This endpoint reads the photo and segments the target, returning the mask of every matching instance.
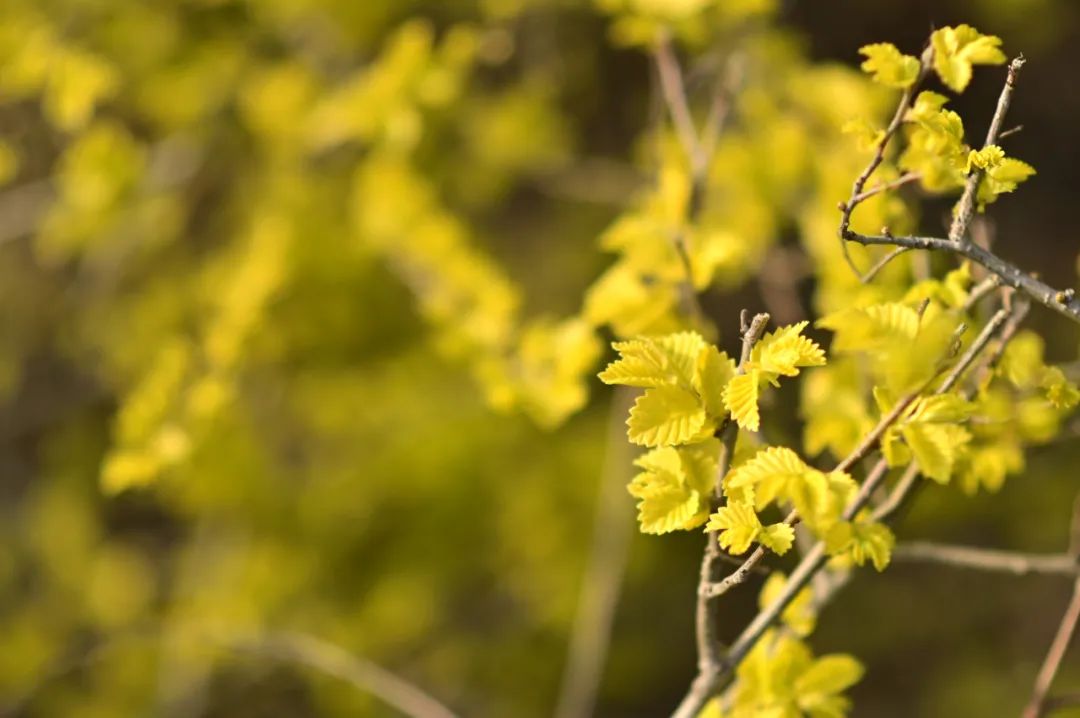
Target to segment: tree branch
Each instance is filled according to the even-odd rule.
[[[975,209],[975,202],[978,186],[985,172],[981,168],[973,167],[967,178],[962,196],[957,205],[949,231],[949,239],[956,244],[964,242],[967,229]],[[999,98],[983,147],[995,144],[1011,100],[1016,78],[1025,61],[1021,56],[1012,60],[1008,68],[1006,81]]]
[[[1049,575],[1080,578],[1080,568],[1075,557],[1067,553],[1055,554],[1039,554],[950,545],[919,541],[913,541],[897,545],[893,552],[894,559],[910,562],[923,562],[936,563],[959,568],[1011,574],[1016,576],[1037,575]]]
[[[291,632],[281,632],[222,641],[224,646],[235,651],[245,651],[308,667],[340,679],[376,697],[411,718],[456,718],[452,711],[417,687],[373,663],[353,655],[336,645],[307,634]]]
[[[1049,690],[1056,676],[1080,620],[1080,578],[1076,579],[1073,588],[1073,592],[1044,661],[1036,677],[1031,696],[1022,714],[1022,718],[1040,718],[1045,712]],[[1075,566],[1080,566],[1080,495],[1074,502],[1073,514],[1070,530],[1069,555]]]
[[[857,205],[883,192],[898,188],[904,185],[918,180],[922,178],[922,173],[918,172],[907,172],[896,179],[888,182],[880,183],[854,196],[848,201]]]
[[[839,233],[843,242],[853,241],[865,246],[880,245],[897,247],[895,251],[884,258],[867,273],[870,278],[885,264],[903,251],[914,249],[951,252],[977,263],[999,278],[1002,283],[1023,292],[1042,305],[1080,323],[1080,302],[1072,288],[1055,289],[988,250],[964,239],[973,214],[978,187],[984,172],[976,167],[968,175],[963,193],[955,208],[953,220],[947,238],[916,236],[894,236],[885,229],[881,235],[864,235],[850,229],[851,214],[860,201],[874,193],[862,191],[866,181],[883,159],[886,146],[898,127],[918,81],[903,96],[893,120],[879,144],[875,157],[854,183],[851,198],[839,206],[842,212]],[[1025,61],[1021,56],[1010,62],[1006,82],[1001,94],[983,146],[993,145],[997,141],[1009,105],[1017,76]],[[927,60],[924,53],[923,66],[925,71]]]
[[[1006,306],[997,311],[946,377],[936,393],[943,393],[952,389],[996,335],[1000,337],[1000,343],[996,351],[987,356],[984,367],[993,365],[1000,356],[1005,345],[1015,332],[1027,312],[1027,303],[1022,303],[1014,307]],[[873,520],[885,521],[891,518],[907,500],[917,485],[920,474],[918,465],[914,462],[909,465],[883,503],[874,509]],[[971,392],[967,391],[964,396],[970,400]]]
[[[715,685],[728,677],[747,655],[768,628],[825,564],[827,558],[824,541],[818,541],[794,569],[777,598],[769,605],[760,611],[734,642],[726,655]],[[1007,315],[999,312],[961,357],[934,394],[938,395],[950,390],[989,342],[995,331],[1003,326]],[[845,508],[842,514],[843,519],[849,521],[864,507],[875,490],[883,484],[888,472],[888,462],[882,457],[868,474],[856,495]],[[911,484],[918,475],[918,465],[913,462],[904,474]],[[878,518],[878,510],[873,517]]]
[[[706,532],[706,545],[700,569],[695,614],[695,631],[698,659],[698,671],[687,693],[674,713],[672,718],[695,718],[714,693],[722,662],[719,629],[718,602],[708,594],[708,589],[716,579],[721,553],[716,534]],[[742,330],[742,348],[737,373],[744,373],[753,348],[762,336],[770,318],[768,314],[759,313],[747,324],[744,312],[741,318]],[[721,433],[723,448],[720,456],[712,504],[715,509],[722,496],[722,479],[727,472],[738,434],[738,425],[729,418]],[[745,565],[736,571],[744,571],[747,576],[752,566]]]
[[[663,32],[657,42],[654,54],[662,93],[678,137],[696,175],[699,164],[703,163],[700,143],[690,110],[680,66],[668,34]]]
[[[877,274],[895,258],[911,250],[909,247],[897,247],[877,261],[872,267],[859,277],[861,283],[866,284],[872,281]]]
[[[1040,304],[1080,324],[1080,302],[1072,288],[1058,290],[989,251],[971,242],[956,243],[946,238],[916,236],[864,235],[848,230],[844,234],[845,240],[867,245],[882,245],[924,250],[950,252],[971,260],[999,277],[1002,283],[1022,292]]]
[[[633,402],[633,392],[624,386],[615,390],[611,405],[607,446],[597,499],[592,548],[582,587],[568,649],[555,716],[559,718],[585,718],[593,714],[596,692],[600,682],[607,653],[626,562],[632,519],[627,513],[624,500],[626,475],[630,464],[629,445],[626,440],[623,419]]]
[[[848,252],[845,240],[849,231],[852,213],[859,204],[873,194],[864,193],[865,184],[884,160],[886,150],[889,143],[900,127],[917,89],[929,70],[932,57],[932,47],[928,46],[921,56],[919,73],[914,83],[904,91],[892,118],[883,135],[876,145],[875,152],[869,163],[854,181],[849,199],[840,204],[841,218],[839,231],[842,252],[846,262],[858,277],[863,273],[856,267]]]

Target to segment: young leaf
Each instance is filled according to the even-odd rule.
[[[632,443],[652,447],[687,443],[699,435],[707,420],[706,413],[697,396],[676,386],[658,386],[646,390],[642,396],[638,397],[630,411],[628,436]]]
[[[944,27],[934,32],[931,37],[931,42],[934,52],[934,69],[946,85],[957,92],[962,92],[970,82],[973,64],[1002,64],[1007,59],[1000,49],[1001,39],[995,36],[983,35],[970,26],[963,24],[956,27]]]
[[[616,342],[612,345],[621,355],[620,359],[610,364],[599,376],[604,383],[644,387],[652,387],[677,384],[688,389],[693,386],[697,372],[698,358],[707,345],[703,338],[695,332],[681,332],[656,339],[647,337],[628,341]]]
[[[750,431],[758,431],[760,424],[760,418],[758,406],[760,372],[756,369],[752,369],[746,373],[736,376],[730,380],[724,388],[722,397],[724,405],[740,428],[746,429]]]
[[[994,145],[990,145],[978,150],[971,150],[968,157],[966,172],[971,172],[973,167],[985,170],[992,169],[1000,165],[1005,158],[1004,151],[998,146]]]
[[[948,483],[961,448],[969,441],[970,435],[961,427],[954,424],[927,424],[918,423],[903,425],[899,430],[919,465],[920,473],[940,483]]]
[[[921,91],[912,106],[906,113],[905,119],[909,121],[920,122],[926,122],[939,113],[948,101],[948,98],[942,94],[931,91]]]
[[[784,555],[792,546],[794,539],[794,531],[791,526],[783,522],[779,522],[765,527],[761,530],[758,540],[762,545],[771,550],[778,555]]]
[[[752,543],[759,535],[763,527],[751,504],[739,502],[732,502],[720,508],[711,515],[705,529],[707,531],[720,531],[718,538],[720,546],[734,555],[740,555],[746,552]]]
[[[638,458],[634,464],[645,470],[633,479],[628,487],[628,492],[638,500],[638,519],[642,533],[661,534],[677,530],[691,529],[703,523],[707,514],[708,502],[695,487],[686,471],[687,463],[680,451],[672,447],[659,447]]]
[[[736,467],[723,480],[725,491],[752,487],[755,492],[757,508],[762,508],[778,496],[786,498],[791,494],[790,483],[801,481],[807,472],[812,470],[792,450],[784,447],[770,447],[757,452],[754,457]]]
[[[685,331],[660,337],[657,342],[666,355],[677,376],[682,384],[687,387],[692,387],[697,372],[698,360],[701,353],[708,345],[699,333],[689,331]]]
[[[735,376],[736,368],[735,362],[724,353],[710,345],[702,349],[698,357],[694,385],[695,390],[704,402],[707,412],[714,417],[722,417],[725,412],[723,397],[724,389],[730,380]]]
[[[852,558],[857,565],[863,565],[868,558],[878,572],[883,571],[890,562],[892,549],[895,544],[895,536],[888,527],[879,522],[855,522],[852,543],[850,549]]]
[[[841,127],[841,132],[846,135],[850,135],[855,138],[858,149],[862,151],[873,151],[885,136],[885,130],[871,123],[864,118],[853,118],[845,122]]]
[[[638,517],[641,532],[651,534],[662,534],[686,528],[691,521],[699,512],[699,496],[686,487],[673,483],[668,483],[657,474],[650,484],[639,483],[631,489],[636,498],[640,499],[638,506],[639,512]]]
[[[905,89],[913,84],[918,77],[920,66],[918,58],[903,54],[891,43],[879,43],[863,46],[858,52],[868,57],[861,65],[861,69],[871,74],[874,81],[893,88]]]
[[[605,383],[639,387],[655,387],[674,383],[675,378],[669,367],[667,358],[651,339],[638,339],[629,341],[616,342],[611,345],[620,353],[621,357],[608,365],[606,369],[599,374],[599,378]]]
[[[720,441],[715,438],[709,438],[702,442],[678,447],[677,451],[686,477],[687,484],[703,496],[711,495],[716,487],[718,462],[721,449]]]
[[[1069,410],[1080,404],[1080,391],[1075,384],[1067,379],[1064,373],[1058,366],[1046,367],[1040,382],[1040,386],[1045,392],[1047,400],[1057,409]]]
[[[857,565],[862,566],[869,558],[876,570],[881,571],[886,568],[891,558],[891,552],[895,542],[895,537],[887,526],[879,522],[867,520],[861,515],[854,522],[839,522],[829,530],[825,537],[827,553],[832,556],[845,555]]]
[[[977,199],[981,208],[995,201],[999,195],[1014,191],[1020,183],[1037,173],[1031,165],[1014,158],[1005,157],[996,165],[988,169],[984,175],[978,189]]]
[[[953,423],[963,421],[970,417],[973,409],[972,404],[955,393],[946,393],[918,399],[908,410],[902,420],[906,423]]]
[[[841,519],[844,507],[857,490],[854,480],[848,475],[842,472],[826,473],[809,468],[800,480],[789,484],[788,497],[807,525],[820,535]]]
[[[862,665],[854,658],[845,654],[830,654],[817,659],[795,682],[796,693],[799,697],[800,706],[812,716],[829,716],[842,714],[821,711],[822,706],[861,679],[864,673]]]
[[[798,375],[799,367],[820,366],[826,364],[824,352],[816,343],[801,334],[809,322],[804,321],[780,328],[764,337],[755,347],[750,359],[765,373],[792,376]]]

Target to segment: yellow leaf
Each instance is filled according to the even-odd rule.
[[[781,328],[765,336],[755,347],[750,359],[765,373],[792,376],[798,375],[798,367],[821,366],[826,363],[823,350],[814,342],[800,333],[809,323],[804,321]]]
[[[918,77],[920,66],[918,58],[903,54],[891,43],[879,43],[863,46],[858,52],[868,57],[861,65],[861,69],[871,74],[874,81],[890,87],[905,89],[913,84]]]
[[[903,423],[953,423],[963,421],[969,418],[973,409],[972,404],[953,392],[921,398],[916,401],[906,413]]]
[[[973,167],[985,170],[992,169],[1000,165],[1005,158],[1004,151],[999,147],[995,145],[990,145],[978,150],[971,150],[968,157],[966,172],[971,172]]]
[[[948,101],[948,97],[932,91],[921,91],[912,106],[907,112],[905,119],[909,121],[924,122],[937,115]]]
[[[1014,191],[1020,183],[1036,173],[1035,169],[1030,165],[1017,159],[1006,157],[997,164],[986,171],[978,189],[977,198],[980,208],[995,201],[998,195]]]
[[[818,326],[829,329],[836,333],[832,346],[834,351],[849,351],[872,350],[892,340],[912,341],[917,334],[919,327],[919,316],[915,308],[896,302],[875,305],[864,308],[848,309],[826,316],[817,322]]]
[[[840,522],[830,529],[825,538],[827,551],[830,556],[845,555],[857,565],[864,565],[869,558],[876,570],[881,571],[887,566],[891,558],[891,552],[895,542],[895,535],[882,523],[866,519],[865,512],[853,522]]]
[[[737,423],[739,427],[752,431],[758,431],[760,423],[758,404],[760,373],[757,369],[753,369],[745,374],[739,375],[731,379],[725,387],[722,396],[724,405]]]
[[[827,473],[808,468],[799,481],[794,481],[789,484],[787,497],[798,511],[804,522],[816,532],[820,534],[839,521],[844,507],[856,490],[855,484],[849,475],[842,472]]]
[[[841,127],[841,132],[846,135],[850,135],[855,138],[858,149],[862,151],[870,151],[876,148],[886,134],[884,129],[870,123],[864,118],[855,118],[846,121]]]
[[[725,490],[736,490],[750,487],[755,490],[756,504],[759,509],[778,497],[787,498],[790,492],[788,487],[791,482],[798,481],[811,469],[790,449],[783,447],[770,447],[760,451],[752,458],[732,470],[724,479]]]
[[[1064,373],[1058,366],[1046,367],[1039,385],[1045,392],[1048,401],[1057,409],[1070,410],[1080,403],[1080,391],[1075,384],[1067,379]]]
[[[655,483],[644,489],[639,487],[638,518],[641,532],[649,534],[662,534],[686,528],[688,523],[699,513],[699,496],[684,486]]]
[[[637,399],[627,422],[629,428],[628,435],[631,442],[649,447],[687,443],[698,435],[705,425],[707,419],[705,410],[698,398],[693,394],[676,386],[659,386],[649,389]]]
[[[702,337],[695,332],[681,332],[657,338],[642,338],[629,341],[616,342],[612,345],[621,355],[620,359],[610,364],[599,376],[604,383],[644,387],[651,387],[677,384],[687,389],[696,388],[699,359],[708,346]]]
[[[969,25],[960,25],[956,27],[944,27],[934,32],[930,38],[934,51],[934,68],[944,83],[956,92],[962,92],[970,82],[973,64],[1003,64],[1006,58],[1000,49],[1001,39],[995,36],[983,35]]]
[[[638,500],[638,519],[642,533],[661,534],[677,530],[690,529],[703,524],[708,514],[709,500],[695,486],[700,480],[691,481],[686,470],[688,463],[696,470],[705,470],[707,466],[694,464],[693,458],[688,462],[681,452],[672,447],[659,447],[636,459],[634,464],[643,469],[629,484],[628,492]]]
[[[854,658],[845,654],[829,654],[818,659],[795,681],[795,689],[800,698],[800,703],[817,695],[835,696],[860,680],[864,673],[862,665]],[[811,710],[810,715],[817,715]]]
[[[734,555],[740,555],[746,552],[762,530],[762,525],[752,506],[747,503],[734,502],[722,507],[712,514],[706,527],[706,531],[720,531],[718,538],[721,547],[727,550]]]
[[[697,369],[694,382],[694,388],[702,399],[709,414],[714,417],[722,417],[725,412],[723,400],[723,391],[730,380],[735,376],[736,370],[735,362],[724,353],[719,351],[716,347],[709,345],[700,351],[697,362]]]
[[[114,95],[119,86],[119,74],[111,64],[97,56],[77,50],[68,49],[61,52],[54,61],[43,101],[43,108],[46,116],[58,129],[70,131],[84,128],[91,118],[96,105]]]
[[[693,386],[697,370],[699,356],[707,345],[701,335],[691,330],[677,333],[665,335],[657,340],[658,345],[665,353],[672,368],[683,385],[689,388]]]
[[[719,440],[711,438],[703,442],[677,447],[677,451],[686,483],[703,497],[709,497],[715,490],[717,479],[718,460],[721,449]]]
[[[786,523],[780,522],[764,527],[759,535],[758,539],[761,544],[778,555],[784,555],[792,546],[794,539],[794,531],[792,527]]]
[[[653,387],[674,383],[674,378],[669,369],[666,355],[650,340],[631,340],[633,341],[615,342],[612,346],[621,354],[621,358],[609,364],[606,369],[599,374],[599,378],[605,383],[641,387]]]
[[[920,472],[940,483],[948,483],[961,448],[970,439],[970,435],[963,428],[953,424],[911,424],[900,427],[900,431],[919,466]]]

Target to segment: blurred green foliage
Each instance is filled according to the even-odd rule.
[[[863,287],[839,260],[835,208],[866,158],[839,129],[854,116],[877,123],[890,98],[849,67],[811,62],[773,2],[509,0],[6,0],[0,8],[0,416],[3,452],[0,462],[0,712],[31,716],[160,716],[390,715],[386,707],[344,683],[229,648],[236,638],[291,629],[317,635],[406,676],[467,715],[536,716],[551,714],[581,580],[607,439],[606,394],[589,401],[605,338],[680,327],[679,258],[645,240],[673,228],[692,230],[694,279],[726,336],[771,253],[799,245],[814,267],[795,292],[809,313],[895,298],[914,270],[900,263]],[[692,585],[699,541],[636,542],[599,712],[643,716],[667,709],[691,672]],[[681,49],[709,66],[737,50],[745,67],[732,126],[717,145],[704,214],[689,227],[690,191],[676,136],[657,127],[643,49],[668,27]],[[994,668],[973,660],[964,680],[920,693],[958,713],[987,703],[975,685]],[[913,226],[919,218],[900,202],[881,196],[859,218],[866,228]],[[901,639],[887,633],[860,646],[841,645],[826,623],[825,646],[873,659]],[[787,394],[776,431],[793,437],[797,399]],[[987,14],[1021,25],[1017,12],[979,1]],[[1016,519],[1001,508],[995,531],[1010,539]],[[732,626],[753,607],[750,594],[732,603]],[[1059,505],[1063,490],[1023,499]],[[631,269],[644,263],[656,271],[646,282]]]

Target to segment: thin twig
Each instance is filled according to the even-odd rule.
[[[857,277],[862,274],[851,258],[846,245],[852,214],[862,199],[866,183],[884,160],[887,147],[901,125],[917,89],[929,70],[932,56],[932,47],[927,47],[921,58],[919,73],[914,83],[904,91],[890,122],[881,138],[876,145],[875,152],[869,163],[855,180],[848,201],[840,204],[841,216],[839,231],[842,253],[846,261]]]
[[[1080,692],[1072,692],[1048,697],[1044,702],[1043,711],[1043,715],[1048,715],[1060,709],[1080,706]]]
[[[708,165],[714,151],[716,142],[730,114],[731,98],[736,81],[741,81],[741,68],[736,72],[730,66],[731,75],[724,80],[716,93],[707,118],[704,139],[698,132],[694,124],[682,71],[669,34],[664,31],[658,40],[654,52],[661,93],[691,170],[691,187],[687,218],[689,224],[695,222],[701,210],[706,187]],[[687,233],[681,229],[673,238],[673,244],[682,266],[685,278],[680,284],[680,299],[685,313],[698,325],[704,324],[705,316],[694,285],[693,268]]]
[[[932,542],[912,541],[895,546],[892,554],[893,558],[900,561],[937,563],[949,566],[991,572],[1006,573],[1018,576],[1033,575],[1050,575],[1080,578],[1080,568],[1074,556],[1067,553],[1053,554],[1038,554],[941,544]]]
[[[349,683],[359,689],[376,697],[411,718],[455,718],[455,714],[447,707],[414,685],[371,662],[353,655],[336,645],[307,634],[292,631],[223,640],[222,644],[231,650],[248,652],[306,666]]]
[[[849,230],[845,236],[847,240],[866,245],[882,245],[934,251],[944,251],[957,254],[973,261],[999,277],[1002,283],[1021,291],[1040,304],[1080,324],[1080,298],[1076,297],[1073,289],[1058,290],[989,251],[971,242],[956,243],[946,238],[916,236],[878,235],[863,235]]]
[[[691,113],[681,69],[669,35],[663,32],[657,43],[654,54],[662,96],[682,147],[692,170],[694,180],[689,210],[691,222],[699,207],[697,177],[704,171],[698,167],[701,160],[700,144]],[[694,287],[692,262],[685,232],[680,230],[672,239],[673,245],[683,269],[684,278],[679,284],[679,294],[684,313],[692,319],[694,323],[700,325],[705,317]]]
[[[874,509],[872,516],[873,520],[881,522],[887,521],[897,512],[913,491],[920,477],[919,465],[913,461],[906,468],[897,482],[884,501]]]
[[[1001,280],[999,276],[995,274],[991,274],[984,279],[971,289],[967,298],[961,308],[963,312],[969,312],[981,299],[994,290],[1001,286]]]
[[[611,405],[607,446],[597,499],[592,547],[583,582],[563,672],[558,702],[554,715],[558,718],[584,718],[593,714],[594,705],[610,643],[612,628],[625,568],[633,521],[626,511],[624,487],[630,462],[629,449],[622,420],[633,401],[633,392],[625,387],[619,387],[614,394]]]
[[[866,284],[872,281],[880,271],[894,259],[903,254],[911,250],[906,247],[897,247],[884,256],[877,262],[859,278],[861,283]]]
[[[888,182],[880,183],[852,197],[849,201],[857,205],[870,198],[880,193],[892,190],[922,178],[922,172],[907,172],[896,179]]]
[[[1013,310],[1008,307],[1003,307],[994,314],[946,377],[940,388],[936,393],[942,394],[952,389],[960,380],[965,372],[998,332],[1008,321],[1013,314]]]
[[[1044,715],[1049,690],[1056,676],[1080,620],[1080,577],[1074,583],[1073,592],[1043,663],[1036,677],[1031,696],[1022,713],[1022,718],[1039,718]],[[1073,562],[1074,567],[1080,566],[1080,496],[1075,500],[1070,528],[1069,555]]]
[[[1022,718],[1038,718],[1043,714],[1050,686],[1056,676],[1080,618],[1080,578],[1074,584],[1073,593],[1051,645],[1037,676],[1031,697],[1022,714]]]
[[[670,37],[667,33],[662,33],[656,44],[654,55],[663,96],[680,142],[696,173],[697,163],[702,162],[699,139],[690,110],[682,74]]]
[[[734,98],[745,77],[745,57],[740,53],[735,53],[728,58],[720,75],[720,79],[702,129],[700,140],[702,154],[707,160],[713,156],[717,142],[730,116]]]
[[[1007,130],[1001,132],[998,137],[999,141],[1004,139],[1014,134],[1021,132],[1024,128],[1022,124],[1019,124]]]
[[[968,175],[963,193],[956,207],[948,236],[949,240],[955,243],[963,242],[969,224],[974,212],[977,190],[984,173],[981,168],[973,167]],[[1009,65],[1005,84],[999,97],[998,103],[982,148],[994,145],[998,138],[1005,115],[1008,109],[1018,73],[1025,62],[1021,55],[1013,60]]]

